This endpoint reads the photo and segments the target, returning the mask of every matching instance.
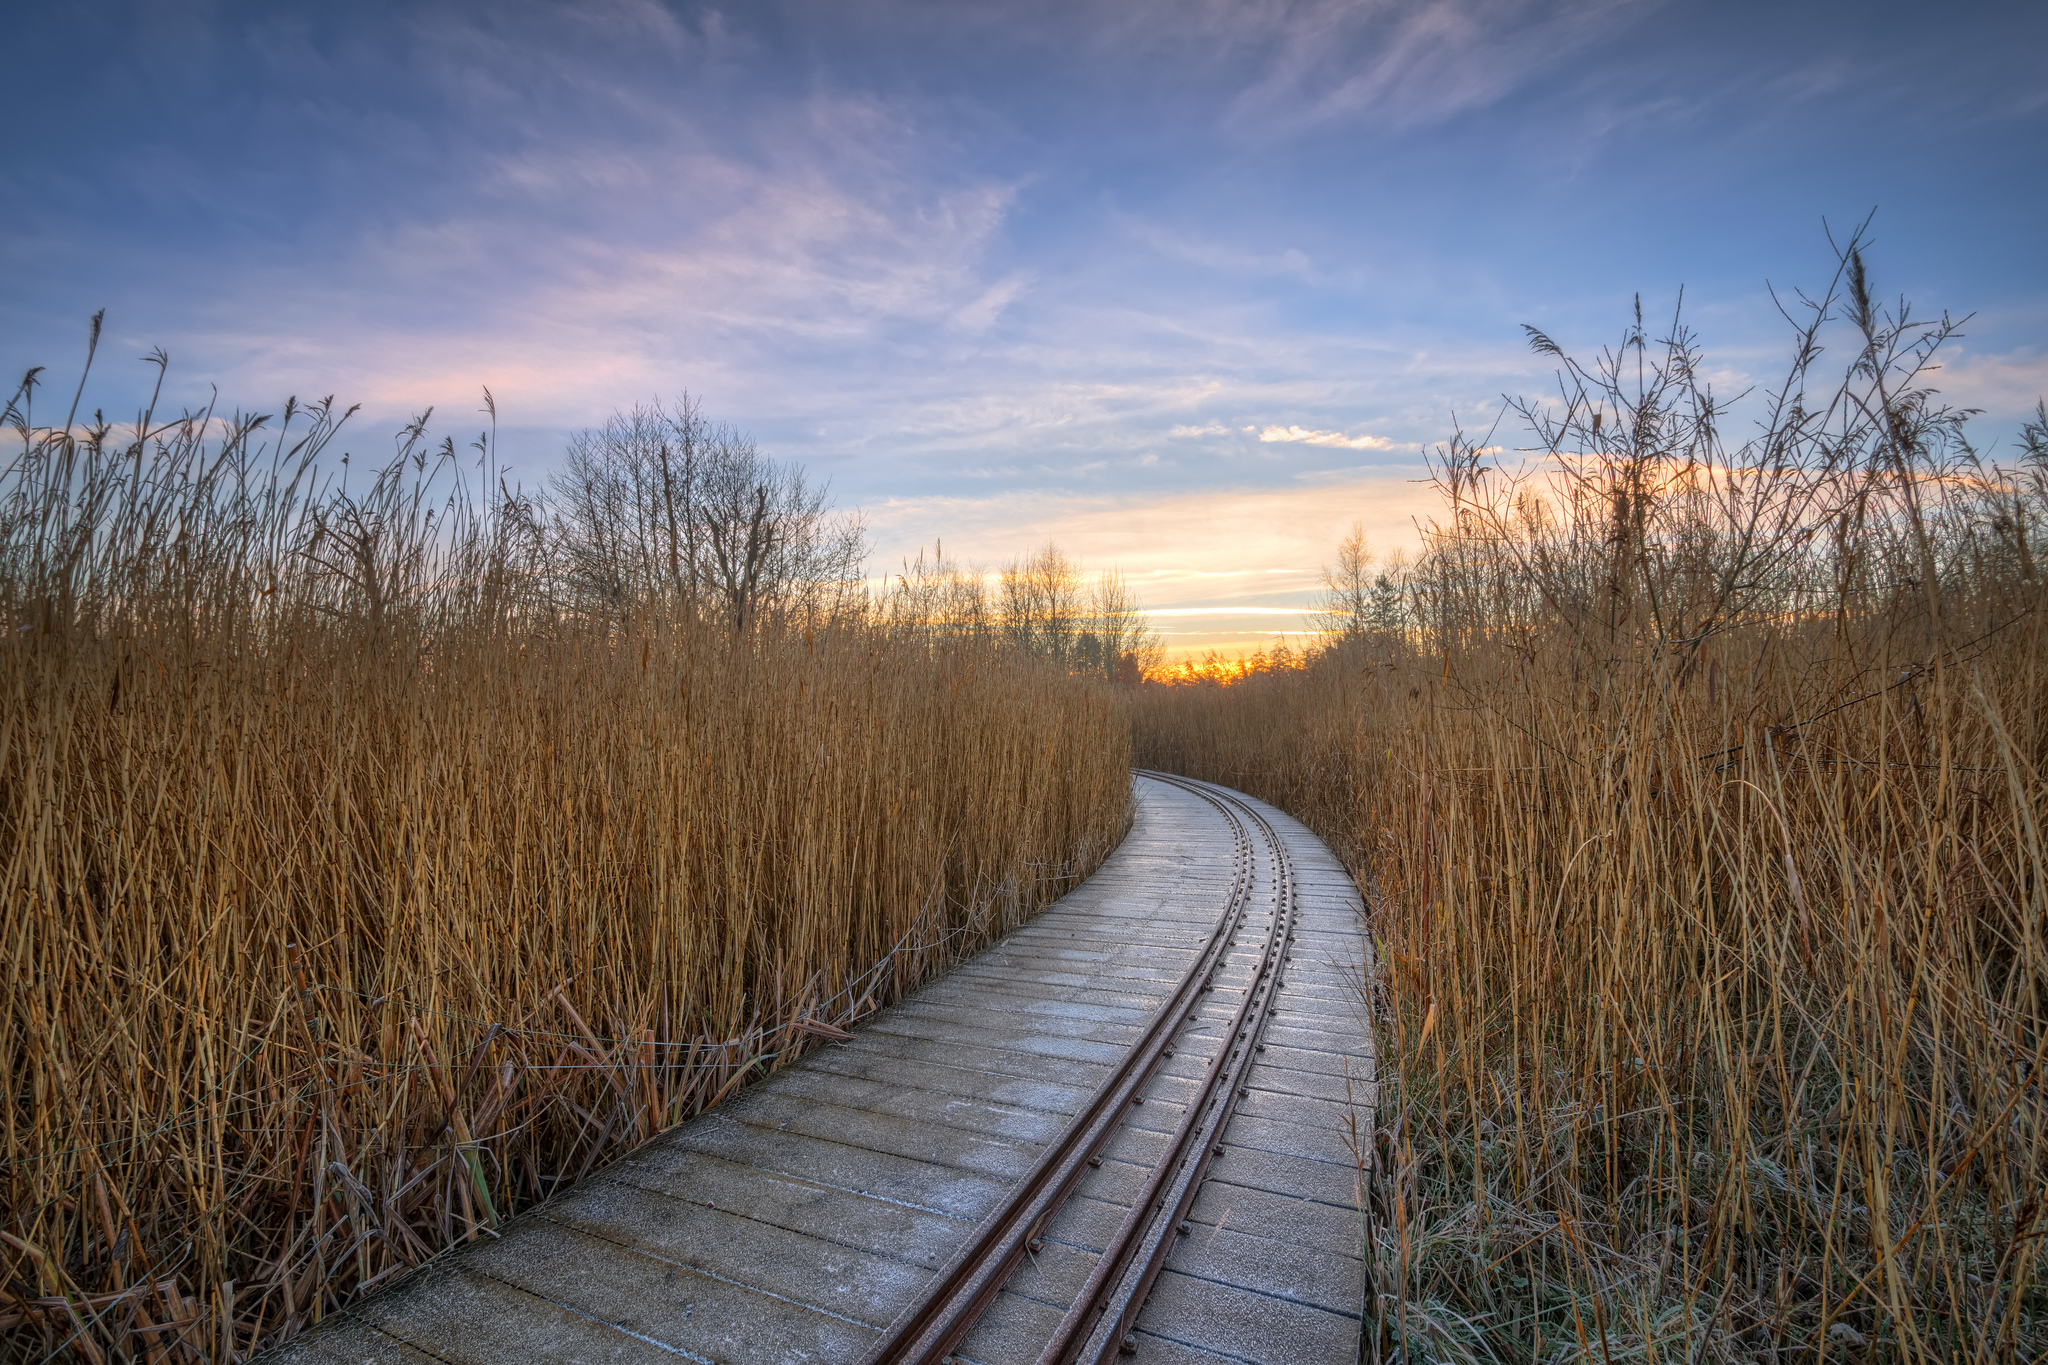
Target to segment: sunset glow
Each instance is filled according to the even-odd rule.
[[[2044,122],[2038,9],[1993,5],[1966,27],[1922,6],[1859,7],[1846,28],[1825,11],[1606,3],[1019,6],[790,3],[740,8],[634,2],[557,9],[468,5],[220,8],[183,17],[115,5],[21,15],[9,43],[26,90],[0,180],[11,288],[0,298],[0,368],[76,367],[89,315],[106,307],[108,333],[83,401],[118,420],[147,394],[141,354],[167,348],[172,401],[274,411],[291,395],[360,403],[353,448],[381,452],[404,419],[431,406],[437,431],[468,441],[489,386],[512,479],[536,485],[558,466],[568,434],[632,403],[689,392],[779,457],[800,460],[867,519],[876,577],[932,539],[990,568],[1051,537],[1092,568],[1121,567],[1177,650],[1240,649],[1295,633],[1337,537],[1355,521],[1384,549],[1413,542],[1425,453],[1453,429],[1493,430],[1505,395],[1543,395],[1552,369],[1518,330],[1533,322],[1579,350],[1612,343],[1638,291],[1655,319],[1685,293],[1723,395],[1770,375],[1784,332],[1767,289],[1812,285],[1832,266],[1825,238],[1875,209],[1883,288],[1977,316],[1945,356],[1944,393],[2008,433],[2048,383],[2048,284],[2037,245]],[[1884,74],[1909,50],[1944,93],[1932,103]],[[1939,196],[1904,189],[1894,157],[1943,169]],[[87,107],[41,83],[70,83],[82,64],[96,74]],[[1511,451],[1528,439],[1512,420],[1493,439]],[[1774,39],[1759,50],[1750,21],[1769,14]]]

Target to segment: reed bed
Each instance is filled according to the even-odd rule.
[[[1765,396],[1760,436],[1730,450],[1692,337],[1628,328],[1621,346],[1584,367],[1561,355],[1558,399],[1523,408],[1537,439],[1528,467],[1455,440],[1437,461],[1444,504],[1406,587],[1403,624],[1331,642],[1305,666],[1253,670],[1236,683],[1149,687],[1134,720],[1140,761],[1253,790],[1304,818],[1341,852],[1370,905],[1384,1060],[1369,1225],[1376,1358],[1478,1361],[2009,1360],[2048,1353],[2047,1182],[2048,942],[2048,678],[2038,546],[2048,502],[2048,417],[2031,429],[2009,469],[1973,449],[1927,386],[1934,349],[1952,328],[1877,307],[1853,243],[1833,291],[1797,313],[1791,379]],[[1813,373],[1824,342],[1850,358],[1833,389]]]
[[[19,452],[0,487],[0,819],[5,1127],[0,1164],[0,1357],[172,1361],[240,1360],[569,1183],[862,1017],[1029,915],[1093,869],[1127,821],[1128,716],[1119,693],[1012,650],[941,640],[879,602],[734,632],[724,614],[648,598],[601,613],[565,606],[547,552],[543,512],[467,462],[409,429],[394,460],[365,478],[334,460],[344,413],[288,408],[282,422],[204,414],[36,427],[17,402]]]

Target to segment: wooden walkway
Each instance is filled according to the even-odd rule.
[[[862,1022],[854,1041],[827,1046],[507,1225],[500,1239],[472,1244],[352,1306],[269,1357],[290,1362],[718,1361],[858,1361],[1040,1157],[1163,1005],[1216,926],[1235,879],[1230,822],[1195,792],[1140,777],[1133,830],[1093,878],[1014,934],[905,1001]],[[1359,899],[1347,874],[1313,834],[1272,807],[1237,797],[1266,818],[1292,858],[1297,930],[1264,1040],[1225,1138],[1137,1325],[1135,1362],[1347,1362],[1356,1359],[1365,1284],[1354,1133],[1368,1135],[1372,1042],[1357,987],[1367,951]],[[1224,972],[1104,1153],[955,1353],[962,1362],[1036,1362],[1164,1145],[1242,995]],[[1271,852],[1254,849],[1254,899],[1240,938],[1264,937],[1276,897]]]

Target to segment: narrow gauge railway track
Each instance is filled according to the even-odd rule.
[[[1174,1041],[1229,966],[1230,950],[1252,914],[1260,845],[1272,866],[1273,906],[1258,962],[1237,968],[1245,995],[1182,1116],[1113,1237],[1039,1357],[1039,1365],[1097,1365],[1135,1351],[1137,1319],[1178,1237],[1190,1231],[1187,1217],[1239,1100],[1248,1094],[1245,1082],[1274,1005],[1295,923],[1296,882],[1286,844],[1259,811],[1226,791],[1166,773],[1143,771],[1145,776],[1197,796],[1221,813],[1233,832],[1234,875],[1227,904],[1208,942],[1134,1045],[1024,1178],[878,1339],[861,1365],[941,1365],[974,1325],[1026,1255],[1039,1249],[1048,1224],[1101,1156],[1163,1060],[1174,1056]]]
[[[1360,1109],[1371,1104],[1373,1040],[1357,1003],[1357,964],[1369,959],[1355,883],[1327,847],[1281,812],[1215,786],[1139,774],[1129,834],[1086,882],[990,949],[861,1022],[852,1038],[821,1047],[502,1226],[343,1307],[264,1358],[279,1365],[493,1365],[520,1360],[615,1365],[820,1365],[954,1357],[989,1365],[1113,1358],[1135,1338],[1138,1363],[1300,1365],[1356,1359],[1367,1274],[1358,1243]]]

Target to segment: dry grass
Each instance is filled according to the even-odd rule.
[[[1136,719],[1139,760],[1253,790],[1308,820],[1346,857],[1373,907],[1387,1062],[1377,1147],[1381,1202],[1370,1227],[1382,1352],[1406,1360],[2031,1359],[2048,1350],[2044,1185],[2048,1178],[2048,941],[2048,651],[2036,554],[2048,493],[2040,442],[2016,471],[1992,469],[1916,382],[1942,333],[1875,309],[1852,251],[1840,294],[1799,317],[1801,358],[1756,443],[1722,451],[1688,336],[1661,347],[1641,334],[1589,369],[1566,363],[1558,403],[1528,412],[1548,458],[1511,480],[1460,440],[1439,465],[1446,506],[1409,588],[1409,629],[1349,640],[1300,670],[1257,673],[1240,684],[1148,688]],[[1853,358],[1832,405],[1811,378],[1812,342],[1827,336]]]
[[[106,428],[21,428],[21,453],[0,487],[0,822],[4,1061],[9,1091],[0,1168],[0,1356],[169,1361],[237,1359],[554,1190],[888,1000],[1021,919],[1090,870],[1122,832],[1128,799],[1126,710],[1120,695],[1010,651],[944,643],[872,609],[738,639],[669,602],[594,621],[560,608],[532,508],[502,492],[462,491],[451,446],[437,462],[419,436],[371,483],[318,482],[339,416],[322,408],[284,423],[178,421],[131,445]]]

